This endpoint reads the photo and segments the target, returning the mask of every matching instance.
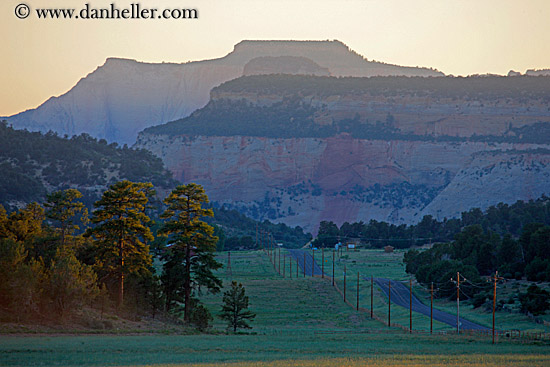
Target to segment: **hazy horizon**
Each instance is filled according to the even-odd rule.
[[[7,36],[3,49],[8,50],[0,60],[0,82],[5,86],[0,93],[0,116],[9,116],[38,106],[51,97],[64,94],[81,79],[101,65],[111,56],[152,63],[167,62],[179,63],[224,57],[232,50],[234,45],[243,40],[339,40],[367,59],[405,66],[432,67],[448,75],[495,74],[506,75],[510,69],[524,73],[528,69],[550,68],[550,49],[544,46],[550,43],[550,2],[543,0],[523,2],[508,0],[491,0],[483,1],[463,0],[435,1],[425,0],[412,2],[400,0],[381,1],[357,0],[340,1],[328,0],[272,0],[259,3],[252,0],[234,0],[230,2],[219,0],[183,4],[174,0],[160,2],[149,0],[140,1],[141,7],[193,7],[199,10],[199,20],[41,20],[34,17],[19,20],[13,13],[20,0],[8,0],[0,3],[1,28]],[[64,0],[27,0],[32,10],[37,7],[80,8],[88,3],[95,7],[106,7],[113,2],[121,8],[136,2],[128,0],[88,0],[80,2]]]

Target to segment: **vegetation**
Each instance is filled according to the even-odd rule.
[[[132,181],[146,181],[163,188],[173,187],[175,182],[164,168],[161,160],[148,151],[131,149],[126,146],[120,147],[115,143],[109,144],[103,139],[98,140],[86,134],[69,138],[62,138],[53,133],[42,134],[37,132],[32,133],[25,130],[16,130],[8,126],[6,122],[0,122],[0,171],[0,204],[11,211],[16,209],[15,203],[28,203],[32,201],[43,201],[48,192],[76,188],[83,194],[81,201],[89,208],[101,196],[101,192],[109,185],[124,179]]]
[[[471,98],[495,99],[500,98],[539,98],[550,99],[550,93],[548,88],[550,77],[527,77],[509,78],[497,76],[485,77],[437,77],[433,78],[400,76],[359,78],[355,77],[330,77],[295,75],[252,75],[231,80],[215,88],[212,92],[233,92],[237,93],[255,90],[267,95],[281,95],[290,94],[327,96],[347,94],[361,94],[369,93],[373,95],[396,96],[406,93],[422,96],[438,96],[442,98],[461,98],[465,96]]]
[[[164,330],[168,335],[107,335],[55,336],[0,337],[0,359],[5,366],[63,365],[99,366],[108,365],[133,366],[143,365],[252,366],[328,366],[339,365],[362,366],[377,365],[386,366],[438,366],[449,365],[500,366],[510,364],[521,366],[547,366],[550,358],[546,342],[518,342],[502,337],[492,346],[490,337],[464,336],[457,337],[450,334],[409,334],[395,328],[389,329],[363,312],[357,312],[343,302],[340,295],[330,286],[330,282],[319,278],[283,278],[277,275],[265,253],[258,251],[243,251],[231,256],[232,274],[225,268],[216,272],[229,290],[232,278],[243,284],[250,299],[249,307],[256,315],[253,332],[247,335],[175,335],[170,327]],[[337,264],[341,270],[346,263],[350,272],[360,270],[362,274],[368,274],[367,267],[379,276],[402,277],[405,273],[401,262],[402,252],[387,254],[379,250],[345,251]],[[208,294],[203,297],[204,305],[212,312],[220,309],[220,296]],[[404,325],[408,320],[408,311],[399,312],[399,307],[392,307],[392,319]],[[481,316],[490,325],[491,315],[462,305],[461,312],[471,317],[472,311]],[[375,294],[379,316],[384,316],[387,309],[384,299]],[[427,320],[420,330],[429,329],[429,317],[418,317],[414,313],[413,327],[421,327],[420,319]],[[364,285],[361,301],[365,307],[371,290]],[[226,328],[226,321],[214,319],[214,330]],[[434,323],[435,331],[451,331],[452,327]],[[496,325],[501,326],[501,319],[508,314],[499,312]],[[348,288],[350,300],[354,300],[353,286]],[[220,252],[218,262],[226,259],[228,255]],[[508,324],[518,326],[517,317],[523,315],[514,315],[515,319]]]
[[[356,240],[369,247],[380,248],[390,245],[396,248],[406,248],[440,242],[451,242],[463,228],[474,225],[479,225],[484,233],[493,232],[501,236],[502,242],[506,233],[513,238],[519,238],[527,226],[536,225],[531,223],[539,223],[546,226],[550,225],[550,197],[542,196],[541,198],[527,202],[519,201],[511,205],[500,203],[483,211],[477,207],[462,213],[460,218],[439,221],[428,215],[415,225],[398,225],[372,220],[368,222],[345,223],[339,228],[332,222],[321,222],[317,238],[312,244],[316,247],[332,247],[339,241]],[[514,253],[515,244],[507,240],[503,248],[511,247],[500,256],[512,256],[517,259]],[[537,242],[533,249],[540,248],[542,239],[546,234],[542,231],[532,240]],[[528,242],[532,239],[526,237],[521,241]],[[506,273],[512,271],[504,269]]]
[[[475,295],[486,287],[480,279],[480,275],[488,276],[498,270],[506,278],[522,279],[525,275],[529,281],[550,281],[550,227],[539,224],[525,226],[520,238],[516,240],[508,234],[502,237],[494,232],[486,231],[479,225],[468,226],[455,236],[455,240],[449,243],[437,244],[425,251],[411,250],[405,255],[404,261],[407,266],[407,272],[414,274],[419,282],[426,284],[432,282],[439,283],[450,278],[449,275],[454,274],[459,271],[468,279],[470,284],[465,284],[465,290],[471,295]],[[452,295],[453,291],[451,285],[443,294]]]
[[[219,317],[228,322],[228,329],[232,329],[235,334],[238,328],[250,329],[251,327],[247,321],[253,319],[256,315],[248,310],[249,301],[248,296],[245,295],[245,290],[242,284],[235,281],[233,281],[229,290],[224,293],[223,300],[222,310]]]
[[[218,243],[218,250],[225,250],[254,249],[260,246],[261,238],[256,239],[263,233],[271,233],[277,243],[283,243],[286,248],[297,248],[303,246],[312,239],[311,233],[304,233],[303,229],[299,226],[292,228],[283,223],[276,224],[267,220],[260,222],[254,220],[233,209],[228,209],[223,206],[219,208],[213,207],[214,214],[214,218],[205,218],[205,220],[218,228],[217,236],[220,237]]]
[[[520,298],[522,311],[536,315],[541,315],[550,309],[550,293],[534,284],[531,284],[528,288],[526,293],[521,293]]]
[[[95,241],[93,250],[96,270],[104,277],[116,278],[118,289],[117,306],[121,307],[124,297],[124,279],[129,274],[137,274],[141,272],[147,272],[151,264],[151,257],[149,253],[149,248],[146,242],[154,240],[147,223],[151,220],[145,213],[146,206],[150,197],[154,194],[151,183],[135,183],[125,180],[112,185],[94,205],[96,208],[90,221],[96,225],[87,231],[87,236],[93,236]]]
[[[124,317],[144,315],[154,318],[158,312],[168,317],[167,311],[179,318],[179,305],[183,304],[184,320],[187,325],[193,324],[200,330],[206,329],[212,321],[209,310],[200,304],[201,287],[215,293],[221,288],[221,281],[212,273],[221,266],[214,258],[217,238],[213,234],[213,228],[201,220],[205,216],[211,216],[213,212],[200,206],[209,201],[201,186],[193,184],[178,186],[166,199],[167,208],[162,217],[166,219],[157,234],[169,237],[167,241],[161,241],[157,248],[164,261],[162,276],[155,275],[149,244],[155,239],[150,228],[151,220],[147,214],[149,199],[154,193],[152,183],[139,183],[123,180],[110,186],[96,203],[90,222],[91,226],[83,229],[85,233],[75,234],[79,227],[74,224],[78,217],[83,224],[86,213],[83,203],[77,200],[83,196],[78,190],[72,189],[50,193],[45,204],[47,211],[39,204],[33,202],[23,209],[8,214],[0,204],[0,321],[49,321],[49,314],[57,315],[55,322],[62,322],[90,307],[100,310],[102,319],[104,310],[111,310],[112,300],[116,301],[116,313]]]
[[[184,321],[190,324],[193,306],[198,306],[198,297],[201,286],[214,293],[220,292],[221,282],[211,271],[221,268],[221,264],[215,260],[214,255],[218,238],[213,235],[214,229],[202,220],[203,217],[209,217],[213,216],[212,210],[202,208],[202,205],[208,203],[208,198],[200,185],[194,184],[177,186],[164,201],[168,206],[161,217],[167,220],[161,229],[161,233],[167,235],[169,247],[163,257],[165,261],[162,278],[165,287],[166,305],[168,310],[172,310],[179,302],[184,304]],[[205,315],[197,315],[202,328],[202,322],[209,317],[203,308],[198,308]]]
[[[388,112],[385,118],[362,121],[359,117],[336,120],[329,124],[320,124],[314,121],[317,115],[326,113],[324,107],[312,105],[303,98],[314,96],[318,98],[339,95],[368,95],[389,98],[406,95],[450,100],[454,104],[458,101],[489,101],[504,100],[507,104],[511,100],[524,101],[529,100],[550,101],[550,77],[520,77],[516,78],[496,77],[441,77],[435,78],[413,77],[396,77],[344,78],[290,75],[253,75],[231,80],[214,89],[212,94],[254,94],[272,96],[281,96],[280,100],[268,105],[253,104],[244,100],[214,98],[204,107],[186,118],[146,129],[148,134],[224,136],[260,136],[274,138],[324,138],[345,132],[358,139],[464,141],[547,143],[548,123],[541,122],[518,128],[510,128],[506,135],[476,135],[469,137],[419,135],[402,132],[394,127],[395,116]]]
[[[61,318],[69,311],[79,307],[94,299],[98,292],[96,274],[91,267],[79,261],[74,253],[76,249],[87,244],[83,238],[63,238],[62,231],[44,225],[45,214],[43,208],[34,202],[24,208],[8,215],[0,204],[0,280],[0,315],[3,321],[13,320],[26,321],[50,315]]]

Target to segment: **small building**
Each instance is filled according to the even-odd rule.
[[[394,247],[389,245],[384,247],[384,251],[387,253],[392,253],[394,251]]]

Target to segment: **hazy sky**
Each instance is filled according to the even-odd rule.
[[[124,57],[150,62],[181,62],[221,57],[230,52],[235,44],[244,39],[280,39],[311,40],[338,39],[369,59],[402,65],[434,67],[448,74],[461,75],[480,73],[505,74],[511,69],[523,72],[531,68],[550,68],[550,0],[269,0],[0,0],[0,86],[0,117],[38,106],[50,97],[65,93],[80,79],[104,63],[107,57]],[[38,20],[33,9],[44,7],[82,8],[87,2],[93,7],[105,7],[114,2],[119,9],[138,2],[142,8],[196,8],[199,12],[198,20],[76,20]],[[21,3],[29,4],[32,14],[26,19],[17,19],[14,8]]]

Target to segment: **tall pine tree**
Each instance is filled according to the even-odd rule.
[[[161,217],[167,220],[160,232],[168,237],[168,247],[164,257],[165,261],[162,278],[166,297],[167,309],[172,309],[179,301],[184,303],[184,322],[189,323],[191,319],[192,296],[194,291],[199,291],[201,287],[205,287],[210,291],[214,293],[218,292],[221,286],[221,281],[211,272],[223,266],[216,261],[214,256],[216,249],[217,238],[213,233],[213,227],[204,222],[201,218],[214,216],[212,210],[203,208],[202,205],[208,203],[208,198],[201,185],[192,183],[187,185],[181,185],[175,188],[164,201],[168,207]]]
[[[152,183],[136,183],[125,180],[111,185],[108,190],[104,192],[102,198],[94,204],[96,208],[91,217],[91,222],[96,225],[88,231],[88,235],[92,235],[96,240],[97,247],[96,252],[98,270],[116,278],[118,285],[117,305],[121,307],[124,297],[124,280],[126,275],[143,271],[147,271],[152,261],[147,241],[153,241],[153,236],[147,224],[151,220],[145,213],[149,197],[154,194]]]

